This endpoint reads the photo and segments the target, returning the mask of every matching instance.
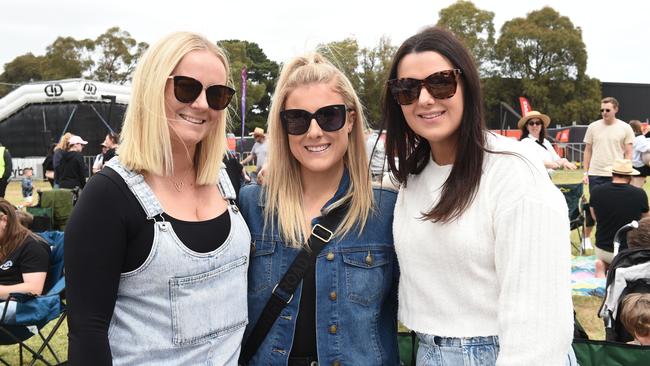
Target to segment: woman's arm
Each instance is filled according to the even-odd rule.
[[[0,285],[0,299],[7,299],[10,293],[30,293],[34,295],[39,295],[42,293],[47,273],[45,272],[36,272],[32,273],[25,273],[22,275],[23,279],[23,283],[12,285]]]
[[[78,202],[66,227],[65,238],[66,293],[68,301],[69,351],[69,362],[74,365],[111,365],[112,360],[108,337],[108,330],[116,300],[120,276],[125,258],[127,245],[127,230],[124,211],[130,211],[126,199],[114,182],[100,172],[94,176],[86,187]]]

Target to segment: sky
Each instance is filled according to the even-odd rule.
[[[319,44],[353,37],[357,39],[361,47],[372,47],[378,44],[380,37],[387,36],[395,46],[426,26],[436,24],[440,10],[452,4],[456,0],[333,0],[321,1],[299,0],[159,0],[155,1],[119,0],[104,1],[76,0],[35,1],[31,0],[2,0],[0,10],[0,67],[20,55],[30,52],[36,55],[44,55],[46,47],[59,36],[70,36],[78,39],[95,38],[114,25],[127,31],[138,41],[153,43],[170,32],[184,30],[198,32],[213,40],[238,39],[257,42],[271,60],[282,62],[296,55],[311,51]],[[614,2],[599,0],[529,0],[507,1],[473,0],[474,4],[480,9],[494,12],[497,37],[504,22],[517,17],[522,17],[547,5],[571,19],[574,25],[581,28],[588,55],[587,74],[606,82],[650,83],[650,1],[620,0]]]

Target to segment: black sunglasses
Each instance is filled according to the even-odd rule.
[[[532,126],[538,125],[542,125],[543,123],[542,121],[538,120],[529,120],[527,123],[527,125]]]
[[[602,113],[606,112],[609,113],[610,111],[610,109],[600,109],[601,114]]]
[[[391,93],[398,104],[403,105],[407,105],[416,101],[419,97],[422,87],[425,87],[428,93],[435,99],[449,99],[455,95],[457,88],[457,75],[461,74],[461,69],[452,69],[434,73],[422,80],[410,78],[394,79],[388,81],[388,86]]]
[[[293,135],[301,135],[308,132],[312,119],[316,120],[319,126],[323,131],[332,132],[341,129],[345,123],[346,119],[346,113],[349,109],[343,104],[325,106],[313,113],[300,109],[293,109],[285,110],[280,112],[280,118],[287,133]]]
[[[206,93],[206,99],[209,107],[215,110],[222,110],[227,107],[235,93],[235,90],[225,85],[211,85],[204,88],[203,84],[199,81],[193,78],[185,76],[169,76],[168,79],[173,79],[174,87],[174,94],[177,100],[182,103],[193,103],[205,88]]]

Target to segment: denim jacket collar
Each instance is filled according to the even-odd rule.
[[[332,209],[337,207],[341,205],[346,201],[341,200],[346,194],[349,188],[350,184],[350,178],[348,168],[344,165],[344,170],[340,181],[337,190],[334,195],[321,209],[321,215],[325,215]],[[265,201],[263,193],[259,198],[258,205],[261,207],[265,207]]]

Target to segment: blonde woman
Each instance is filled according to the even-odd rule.
[[[313,230],[324,233],[319,225],[331,215],[337,214],[341,216],[338,225],[328,227],[333,233],[331,239],[310,263],[302,280],[277,319],[258,347],[254,347],[250,365],[309,365],[314,362],[331,365],[398,365],[398,354],[396,336],[396,284],[398,273],[392,238],[392,214],[396,192],[373,188],[369,177],[364,134],[365,121],[362,107],[348,79],[336,68],[319,54],[292,59],[283,68],[275,91],[268,124],[270,143],[267,180],[264,186],[253,185],[242,188],[240,199],[242,212],[251,230],[254,245],[249,272],[249,318],[243,355],[246,355],[252,333],[268,301],[282,291],[276,288],[299,252],[305,248]]]
[[[69,132],[65,132],[61,137],[59,141],[54,148],[54,151],[52,159],[53,168],[54,172],[54,176],[53,187],[55,188],[59,188],[59,173],[57,173],[57,168],[59,165],[64,154],[68,149],[69,145],[68,143],[71,137],[75,136]]]
[[[226,109],[234,93],[228,85],[229,64],[222,50],[201,36],[190,33],[173,33],[150,48],[140,62],[133,78],[132,95],[123,126],[119,155],[89,181],[66,229],[66,277],[69,306],[69,356],[71,365],[236,365],[247,316],[246,303],[246,276],[250,243],[250,234],[238,210],[232,203],[235,196],[226,173],[220,169],[225,150]]]

